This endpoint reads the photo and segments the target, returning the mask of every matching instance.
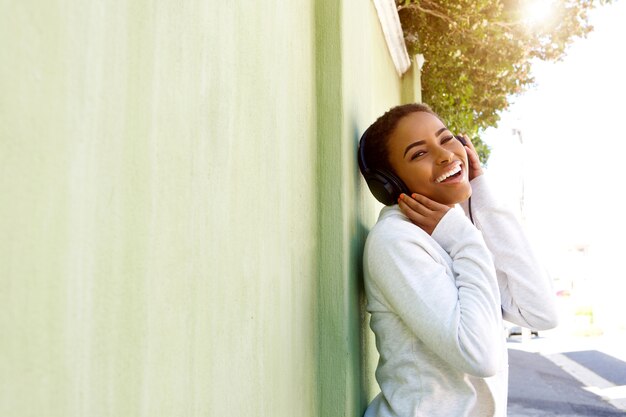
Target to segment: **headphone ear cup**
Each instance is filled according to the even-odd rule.
[[[391,205],[396,204],[401,193],[408,193],[408,190],[402,181],[394,175],[388,172],[375,170],[365,177],[366,181],[371,192],[379,202],[388,206]]]
[[[359,143],[358,154],[358,162],[359,168],[368,185],[369,189],[378,201],[388,206],[396,204],[401,193],[409,193],[407,187],[400,179],[390,172],[384,170],[370,169],[367,163],[365,153],[365,145],[369,128],[363,134]]]

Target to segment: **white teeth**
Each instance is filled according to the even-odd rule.
[[[437,178],[436,178],[435,182],[439,183],[443,181],[447,178],[461,171],[461,167],[459,162],[451,170]]]

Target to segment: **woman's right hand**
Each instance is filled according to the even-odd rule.
[[[411,197],[405,194],[401,194],[398,200],[401,211],[416,225],[421,228],[431,236],[440,221],[451,207],[437,202],[419,194],[414,193]]]

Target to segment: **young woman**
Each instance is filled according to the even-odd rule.
[[[392,108],[369,127],[361,139],[359,157],[360,168],[375,196],[386,205],[366,241],[364,257],[365,286],[372,328],[380,358],[375,375],[382,391],[368,406],[365,417],[418,417],[506,416],[508,372],[507,355],[502,319],[537,330],[544,330],[557,325],[551,283],[538,264],[514,215],[501,206],[490,192],[475,149],[466,137],[455,138],[436,114],[423,104],[410,104]]]

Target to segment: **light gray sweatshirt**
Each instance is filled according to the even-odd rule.
[[[489,190],[484,174],[472,180],[472,207],[473,225],[464,212],[465,207],[457,207],[448,211],[430,236],[411,222],[396,205],[383,208],[378,221],[368,235],[364,255],[365,286],[371,320],[370,325],[376,336],[376,343],[380,358],[375,374],[382,392],[368,405],[365,417],[467,417],[506,417],[508,377],[508,362],[502,319],[537,330],[543,330],[557,326],[552,285],[544,271],[538,264],[515,216],[496,202]]]

